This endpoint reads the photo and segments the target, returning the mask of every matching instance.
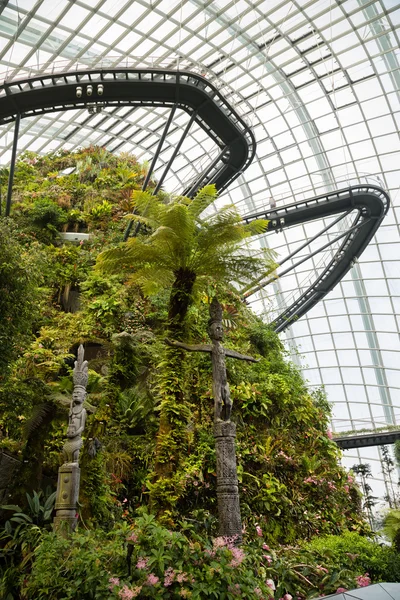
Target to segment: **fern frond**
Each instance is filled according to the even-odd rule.
[[[171,269],[163,268],[158,264],[149,264],[132,274],[129,278],[129,282],[140,286],[145,296],[149,296],[157,292],[161,289],[172,285],[173,277]]]
[[[244,230],[248,233],[249,236],[258,235],[259,235],[266,232],[268,228],[269,221],[265,219],[256,219],[247,224],[243,225]]]
[[[156,196],[154,196],[151,192],[138,190],[134,190],[132,193],[132,198],[135,209],[140,215],[148,217],[152,219],[158,219],[163,205],[161,205]]]
[[[23,430],[24,438],[28,439],[39,430],[42,425],[51,421],[54,417],[57,411],[56,407],[53,403],[45,401],[41,403],[34,406],[32,413],[29,419],[25,422]]]
[[[218,194],[215,184],[206,185],[206,186],[200,190],[198,192],[189,205],[189,213],[193,218],[197,219],[210,205],[217,198]]]
[[[171,229],[170,230],[175,232],[182,245],[189,245],[193,242],[195,235],[195,223],[189,212],[189,210],[187,206],[183,204],[176,204],[168,208],[168,209],[163,216],[162,221],[162,225]]]
[[[154,226],[154,221],[146,217],[144,217],[138,214],[131,213],[129,214],[123,215],[123,218],[127,220],[136,222],[141,224],[142,225],[150,226],[150,227]]]

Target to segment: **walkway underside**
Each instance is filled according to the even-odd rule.
[[[366,434],[354,435],[339,437],[333,439],[341,449],[350,449],[364,447],[384,445],[389,444],[393,444],[396,440],[400,439],[400,431],[389,431],[387,432],[374,432]]]
[[[16,79],[6,80],[0,87],[0,125],[15,121],[18,115],[22,118],[51,112],[99,106],[103,107],[136,106],[171,107],[171,115],[160,138],[160,144],[153,158],[155,164],[177,108],[185,111],[192,117],[177,146],[181,145],[194,121],[210,136],[216,146],[216,154],[192,180],[184,183],[184,194],[191,196],[199,189],[209,183],[215,183],[219,191],[223,190],[250,165],[255,153],[255,139],[249,127],[215,87],[203,77],[194,73],[152,69],[121,68],[108,69],[92,69],[55,73],[49,73],[20,80]]]
[[[359,258],[376,232],[389,208],[389,195],[379,187],[371,185],[359,185],[333,192],[304,201],[271,210],[245,216],[243,221],[247,222],[259,218],[270,219],[269,230],[279,230],[318,219],[349,213],[355,210],[355,216],[351,225],[348,229],[340,232],[335,239],[342,239],[338,249],[322,273],[307,290],[303,293],[272,322],[272,327],[278,332],[282,331],[306,313],[334,288],[350,269],[355,260]],[[254,288],[250,288],[244,295],[249,296],[274,280],[270,279]],[[285,274],[278,270],[278,277]],[[326,231],[325,227],[321,234]],[[303,249],[306,244],[301,245]]]

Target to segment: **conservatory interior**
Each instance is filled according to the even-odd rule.
[[[5,0],[0,6],[0,599],[95,600],[145,598],[304,600],[315,598],[400,599],[400,5],[394,0]]]

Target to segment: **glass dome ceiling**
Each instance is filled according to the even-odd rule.
[[[330,401],[334,403],[332,426],[335,432],[371,428],[400,422],[400,194],[400,79],[399,60],[400,6],[396,0],[311,0],[307,2],[268,0],[13,0],[0,3],[0,79],[60,69],[97,65],[158,66],[199,72],[216,85],[252,127],[258,144],[255,160],[218,200],[222,205],[233,201],[243,214],[290,203],[360,182],[378,185],[390,192],[392,205],[375,238],[343,280],[316,306],[283,334],[311,385],[324,384]],[[117,152],[132,151],[142,160],[152,158],[170,111],[164,107],[105,107],[101,113],[90,114],[84,109],[34,116],[21,120],[18,152],[28,149],[42,153],[94,143]],[[332,257],[333,245],[309,258],[289,274],[248,299],[250,303],[270,321],[317,276]],[[165,190],[181,192],[183,182],[191,179],[217,150],[202,129],[193,127],[164,184]],[[328,218],[322,223],[310,223],[270,235],[257,242],[275,248],[280,260],[330,222]],[[378,496],[385,493],[379,448],[345,451],[344,462],[348,467],[360,460],[371,463]],[[166,165],[189,119],[185,112],[177,112],[159,160],[159,171]],[[13,124],[1,127],[0,164],[7,164],[11,155]],[[300,256],[306,259],[317,246],[309,245]],[[343,221],[336,226],[336,236],[346,226]],[[317,244],[334,239],[329,232]]]

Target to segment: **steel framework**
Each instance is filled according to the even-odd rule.
[[[12,185],[20,118],[64,110],[107,105],[112,107],[131,106],[173,107],[153,158],[149,173],[153,172],[177,106],[191,115],[191,119],[161,177],[163,181],[193,122],[197,123],[215,143],[219,154],[191,181],[185,182],[183,194],[191,196],[201,187],[212,182],[221,192],[248,167],[254,156],[256,147],[255,140],[250,128],[212,83],[195,73],[161,69],[137,69],[121,68],[75,70],[71,72],[49,73],[31,78],[6,80],[0,87],[0,126],[15,121],[13,149],[11,161],[6,210],[6,215],[10,214]]]
[[[311,284],[307,290],[278,316],[272,323],[272,327],[278,332],[282,331],[306,313],[334,288],[349,270],[365,249],[378,229],[390,206],[389,197],[386,192],[377,186],[369,185],[359,185],[329,193],[303,201],[266,211],[262,211],[242,217],[246,223],[258,218],[264,218],[270,220],[270,229],[281,229],[338,214],[346,215],[353,211],[357,212],[350,228],[336,236],[336,238],[314,252],[314,254],[323,250],[339,239],[344,239],[338,249],[321,275]],[[245,292],[245,298],[274,280],[272,278]],[[293,264],[277,276],[281,277],[312,256],[308,256]],[[281,262],[280,266],[314,240],[310,239],[305,242],[294,252]],[[336,221],[321,231],[313,239],[339,221],[341,216]]]

